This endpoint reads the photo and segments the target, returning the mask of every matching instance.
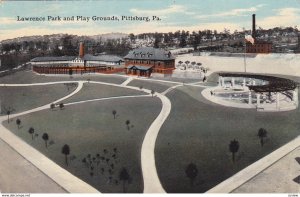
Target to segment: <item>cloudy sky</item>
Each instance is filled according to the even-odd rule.
[[[41,35],[57,33],[65,33],[81,35],[92,35],[115,32],[130,33],[155,32],[166,32],[180,30],[190,31],[208,29],[222,31],[226,28],[232,30],[251,29],[251,14],[256,13],[257,27],[268,28],[279,26],[299,26],[300,22],[300,0],[283,0],[279,1],[271,0],[179,0],[121,0],[77,1],[6,1],[0,0],[0,40],[30,35]],[[95,16],[102,17],[113,16],[121,18],[123,16],[147,16],[151,17],[154,15],[160,17],[161,21],[152,21],[148,22],[142,21],[92,21],[91,18],[89,22],[83,21],[47,21],[47,17],[50,16],[58,16],[65,17],[78,16],[91,17]],[[17,21],[17,16],[22,17],[45,17],[46,21],[38,22],[27,22]]]

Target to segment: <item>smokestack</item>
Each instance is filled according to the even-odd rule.
[[[256,34],[256,27],[255,14],[253,14],[252,17],[252,36],[255,40]]]
[[[81,59],[84,55],[84,43],[82,42],[80,42],[79,51],[79,56]]]

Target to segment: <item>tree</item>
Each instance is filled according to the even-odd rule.
[[[195,178],[196,178],[198,174],[198,170],[196,165],[192,163],[191,163],[188,165],[187,166],[185,170],[186,175],[190,180],[191,186],[193,186]]]
[[[123,181],[123,192],[126,193],[126,189],[125,186],[126,180],[129,184],[130,176],[126,168],[122,168],[122,170],[120,172],[119,177],[120,181]]]
[[[6,115],[7,113],[7,118],[8,124],[10,121],[10,117],[9,117],[11,113],[11,110],[7,110]]]
[[[159,48],[159,45],[160,41],[158,37],[156,37],[154,41],[154,46],[153,47],[155,48]]]
[[[55,107],[55,104],[53,103],[51,105],[50,103],[50,108],[52,111]]]
[[[126,124],[128,131],[130,128],[130,120],[126,120],[125,124]]]
[[[232,154],[232,159],[234,163],[235,161],[235,153],[237,153],[239,149],[239,142],[238,141],[234,139],[234,140],[230,142],[229,147],[229,149]]]
[[[47,142],[49,139],[49,137],[47,133],[44,133],[42,136],[42,138],[45,142],[45,146],[47,149]]]
[[[33,139],[33,135],[35,131],[33,127],[30,127],[28,131],[28,133],[32,135],[32,141]]]
[[[16,123],[18,127],[19,130],[21,124],[21,120],[19,118],[18,120],[17,118]]]
[[[65,160],[67,167],[68,165],[68,156],[70,153],[70,148],[66,143],[62,148],[62,154],[66,155],[65,156]]]
[[[117,112],[116,110],[115,110],[113,110],[112,113],[114,117],[115,120]]]
[[[151,92],[152,98],[155,93],[154,89],[153,91],[152,89]]]
[[[188,61],[185,61],[185,63],[187,66],[188,68],[188,66],[190,62],[191,61],[186,60]]]
[[[191,61],[191,63],[193,67],[193,69],[196,64],[197,63],[193,61],[192,63]]]
[[[64,108],[64,104],[62,103],[60,103],[59,106],[61,110]]]
[[[184,62],[180,61],[178,63],[181,67],[181,64]]]
[[[264,144],[264,138],[268,137],[267,136],[267,132],[266,129],[262,128],[261,127],[258,131],[258,132],[257,136],[259,137],[261,145],[262,147]]]
[[[181,36],[180,40],[179,47],[183,48],[184,47],[187,45],[186,40],[187,39],[183,36]]]

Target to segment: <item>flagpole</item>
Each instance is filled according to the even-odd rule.
[[[245,42],[244,53],[244,71],[246,74],[246,43],[247,45],[246,40],[245,38]]]

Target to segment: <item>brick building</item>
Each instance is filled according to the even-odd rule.
[[[123,72],[124,68],[123,62],[124,62],[123,58],[117,56],[111,55],[106,55],[94,56],[90,54],[84,54],[84,44],[80,42],[79,52],[79,56],[71,56],[49,57],[37,57],[31,60],[30,63],[34,72],[45,74],[70,74],[97,73],[95,72],[104,73],[110,73]]]
[[[175,59],[171,52],[163,49],[159,49],[151,47],[142,47],[133,50],[129,52],[129,54],[124,57],[125,63],[125,70],[126,74],[130,75],[134,75],[150,77],[151,73],[172,74],[172,73],[175,68]]]
[[[256,23],[255,14],[253,14],[252,17],[252,36],[254,40],[254,43],[246,42],[246,53],[271,53],[272,51],[272,43],[267,41],[258,40],[256,37]]]

